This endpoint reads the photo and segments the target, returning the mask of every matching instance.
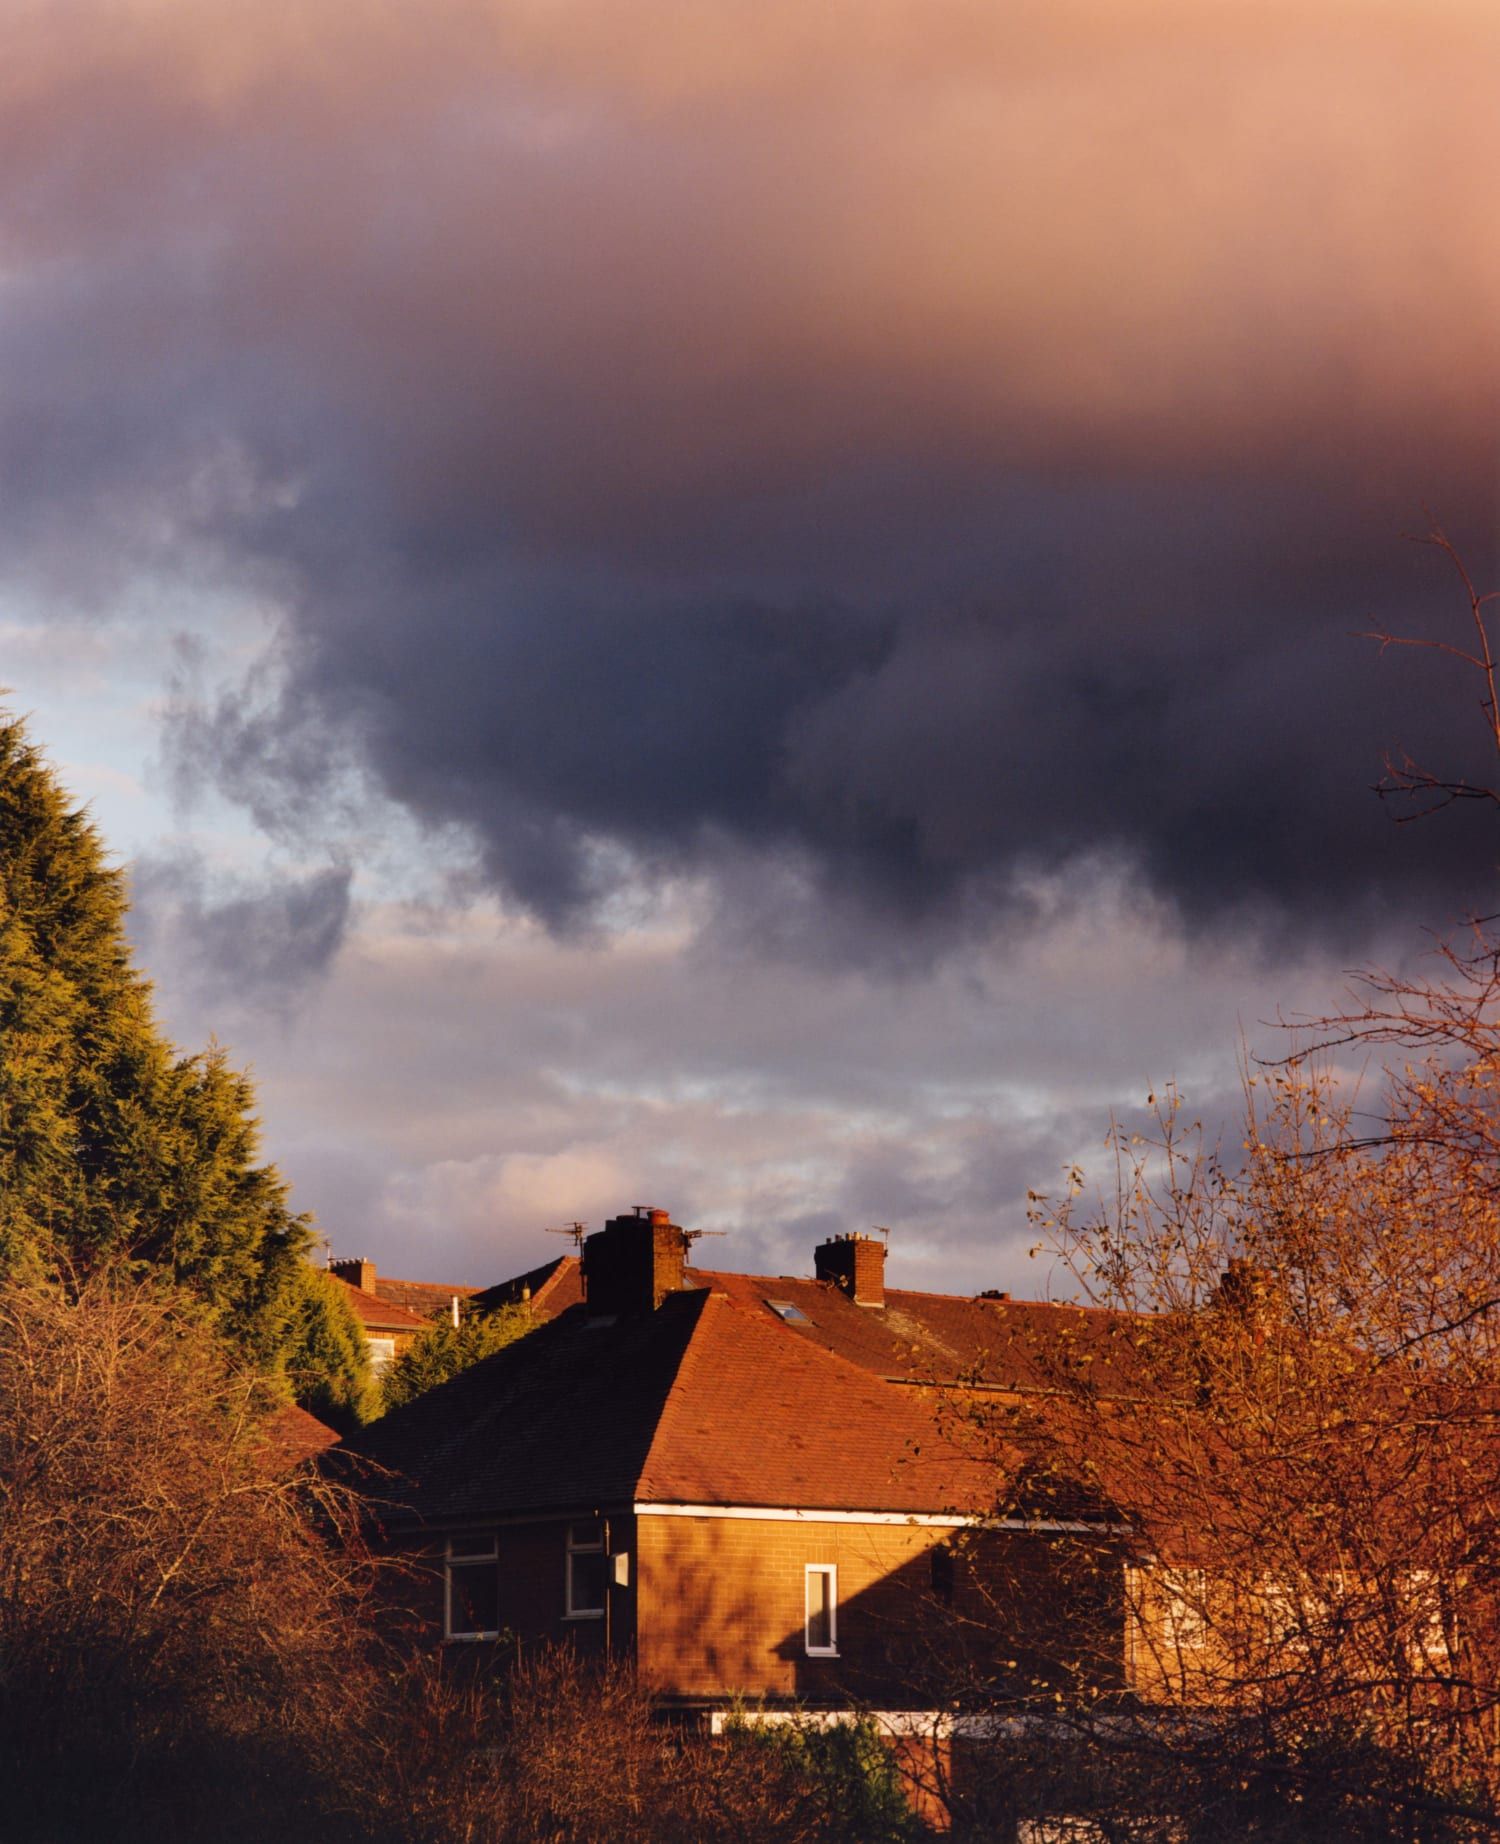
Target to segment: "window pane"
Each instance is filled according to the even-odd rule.
[[[569,1613],[602,1612],[604,1608],[606,1588],[606,1560],[602,1553],[596,1550],[568,1554],[568,1609]]]
[[[829,1650],[833,1644],[833,1576],[830,1570],[812,1570],[806,1574],[806,1643],[809,1650]]]
[[[576,1523],[570,1525],[568,1543],[570,1549],[602,1548],[602,1523],[596,1520]]]
[[[495,1632],[498,1628],[498,1568],[494,1561],[478,1563],[450,1563],[450,1632],[455,1635]]]

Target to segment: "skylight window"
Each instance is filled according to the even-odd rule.
[[[786,1300],[766,1299],[767,1306],[788,1324],[809,1325],[813,1322],[802,1309],[793,1303]]]

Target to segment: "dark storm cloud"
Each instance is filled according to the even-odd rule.
[[[132,929],[145,956],[178,991],[218,1006],[284,1013],[328,972],[350,923],[351,870],[342,866],[252,883],[231,877],[212,877],[199,859],[179,853],[171,857],[137,858],[131,869]]]
[[[1394,905],[1442,914],[1485,900],[1485,852],[1456,824],[1395,833],[1368,792],[1386,743],[1467,767],[1464,686],[1429,662],[1397,668],[1350,632],[1462,621],[1452,586],[1396,537],[1431,502],[1483,573],[1494,561],[1499,292],[1485,122],[1500,35],[1486,7],[1308,9],[1020,8],[1008,22],[951,0],[933,7],[725,9],[738,50],[673,7],[643,6],[626,43],[602,6],[439,7],[429,16],[314,8],[299,30],[232,7],[198,26],[181,10],[64,8],[25,42],[3,131],[11,296],[0,351],[14,385],[0,427],[13,555],[85,601],[115,569],[215,571],[285,611],[276,688],[178,708],[178,747],[276,828],[317,814],[324,766],[356,764],[427,823],[469,828],[494,881],[557,926],[588,918],[622,886],[761,858],[796,863],[811,890],[911,923],[1013,901],[1027,876],[1081,858],[1126,863],[1193,919],[1243,913],[1292,932],[1352,933]]]
[[[622,881],[723,863],[728,847],[795,854],[807,898],[917,921],[1020,902],[1028,877],[1099,855],[1129,864],[1194,920],[1223,915],[1349,941],[1399,903],[1434,918],[1487,900],[1485,846],[1464,814],[1401,831],[1373,795],[1383,744],[1483,776],[1473,690],[1448,663],[1386,655],[1355,632],[1366,625],[1458,633],[1464,608],[1447,574],[1372,521],[1342,550],[1290,561],[1261,547],[1316,540],[1317,507],[1279,514],[1213,546],[1179,536],[1174,555],[1151,554],[1170,515],[1142,519],[1136,493],[1121,508],[1089,495],[1087,538],[1071,559],[1018,539],[1013,559],[1022,587],[954,608],[615,600],[485,583],[443,584],[438,569],[408,581],[375,620],[372,600],[345,611],[330,596],[292,650],[287,688],[249,718],[234,698],[192,717],[190,765],[209,766],[270,826],[326,799],[308,770],[351,737],[387,791],[430,819],[471,826],[494,879],[556,925],[584,916]],[[735,878],[735,897],[756,909],[755,876]]]

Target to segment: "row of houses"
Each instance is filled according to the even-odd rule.
[[[363,1258],[330,1258],[327,1269],[342,1288],[364,1333],[373,1368],[378,1375],[435,1322],[446,1321],[456,1325],[479,1290],[474,1287],[395,1279],[378,1275],[376,1264]]]
[[[1044,1670],[1045,1646],[1028,1647],[1026,1625],[1060,1619],[1096,1630],[1096,1656],[1126,1663],[1119,1605],[1060,1606],[1059,1552],[1097,1515],[1084,1505],[1017,1499],[1013,1462],[1008,1516],[996,1516],[995,1453],[954,1438],[951,1385],[1008,1402],[1038,1387],[1037,1350],[1060,1339],[1100,1344],[1104,1316],[1080,1307],[888,1289],[883,1242],[863,1235],[836,1236],[813,1249],[810,1277],[754,1275],[690,1267],[690,1237],[661,1210],[640,1209],[615,1218],[570,1254],[481,1292],[382,1281],[368,1264],[335,1269],[366,1298],[370,1337],[406,1337],[398,1312],[419,1319],[527,1299],[541,1324],[524,1339],[383,1418],[352,1444],[375,1467],[387,1536],[424,1564],[420,1614],[431,1636],[457,1648],[561,1641],[632,1663],[668,1710],[712,1728],[738,1709],[876,1710],[890,1727],[917,1726],[953,1703],[955,1664],[978,1640],[1020,1679]],[[994,1631],[995,1583],[1003,1577],[1014,1617]]]
[[[1232,1712],[1261,1696],[1297,1716],[1310,1687],[1356,1723],[1402,1699],[1430,1726],[1467,1683],[1459,1666],[1474,1599],[1491,1568],[1482,1548],[1440,1563],[1433,1522],[1464,1482],[1424,1434],[1421,1366],[1386,1375],[1367,1350],[1292,1341],[1262,1271],[1236,1258],[1217,1279],[1204,1325],[1010,1297],[919,1292],[886,1286],[884,1242],[858,1233],[823,1240],[801,1277],[695,1268],[693,1237],[661,1210],[635,1208],[555,1259],[483,1290],[384,1279],[367,1261],[334,1263],[376,1350],[390,1357],[433,1322],[526,1301],[538,1325],[526,1337],[383,1417],[347,1445],[391,1544],[413,1561],[418,1635],[463,1660],[558,1642],[632,1666],[673,1719],[714,1731],[729,1721],[874,1716],[931,1789],[996,1763],[1022,1733],[1046,1755],[1102,1717],[1108,1744],[1140,1722],[1148,1755],[1175,1707],[1190,1748],[1212,1706]],[[1303,1451],[1245,1426],[1307,1362],[1340,1397],[1321,1410],[1304,1389],[1309,1454],[1353,1431],[1366,1497],[1350,1499],[1358,1529],[1341,1533]],[[1312,1496],[1294,1529],[1256,1521],[1262,1462],[1290,1465]],[[1431,1488],[1426,1527],[1409,1530],[1409,1459]],[[1491,1405],[1470,1405],[1490,1439]]]

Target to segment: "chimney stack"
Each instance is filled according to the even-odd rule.
[[[372,1293],[376,1292],[376,1264],[362,1258],[329,1259],[329,1269],[335,1276],[366,1292]]]
[[[883,1276],[886,1248],[882,1241],[855,1233],[837,1235],[816,1248],[814,1255],[816,1278],[821,1281],[832,1281],[858,1305],[873,1308],[884,1306],[884,1281]]]
[[[1251,1322],[1263,1322],[1270,1312],[1272,1303],[1272,1282],[1269,1272],[1255,1261],[1242,1257],[1230,1257],[1216,1291],[1216,1301]]]
[[[583,1282],[586,1305],[591,1316],[655,1312],[667,1294],[683,1289],[688,1237],[671,1219],[668,1211],[637,1205],[633,1214],[611,1218],[602,1230],[585,1238],[583,1246]]]

